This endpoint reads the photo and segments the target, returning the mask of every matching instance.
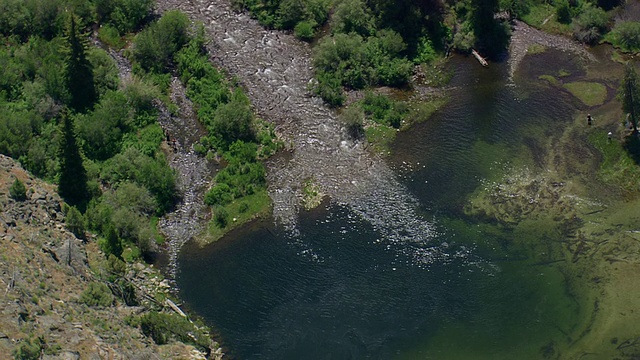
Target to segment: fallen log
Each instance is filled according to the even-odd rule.
[[[485,67],[488,66],[488,62],[474,49],[472,49],[472,54],[478,61],[481,65]]]

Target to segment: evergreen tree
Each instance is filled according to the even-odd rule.
[[[472,11],[471,22],[475,36],[477,40],[477,46],[483,50],[487,55],[494,58],[501,54],[507,47],[509,39],[509,30],[500,20],[496,19],[494,15],[499,9],[499,4],[498,0],[472,0]]]
[[[61,197],[70,204],[76,206],[83,210],[88,196],[86,171],[83,165],[83,161],[76,140],[72,118],[69,115],[67,111],[63,111],[62,116],[61,130],[62,134],[59,151],[60,174],[58,191]]]
[[[623,111],[629,115],[629,120],[633,128],[633,132],[637,134],[638,117],[640,114],[640,82],[634,67],[631,63],[628,63],[625,69],[625,75],[618,91],[618,94],[622,102]]]
[[[75,15],[71,13],[67,27],[65,39],[67,44],[67,56],[65,60],[65,78],[67,87],[71,96],[70,105],[72,109],[79,112],[83,111],[92,106],[95,102],[97,97],[94,83],[92,67],[90,62],[87,57],[87,41],[85,36],[80,33]]]

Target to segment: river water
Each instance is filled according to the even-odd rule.
[[[418,202],[415,214],[427,224],[419,235],[419,241],[395,241],[380,225],[367,222],[376,216],[362,216],[363,210],[357,206],[328,203],[313,211],[301,213],[294,233],[267,219],[231,233],[223,240],[203,249],[189,243],[182,249],[176,280],[182,300],[217,330],[225,352],[238,359],[535,359],[558,356],[579,327],[583,306],[572,294],[570,281],[552,260],[561,240],[552,223],[533,224],[528,232],[510,230],[464,215],[463,208],[475,188],[515,168],[535,173],[543,171],[546,139],[562,132],[563,126],[571,121],[577,106],[569,95],[544,85],[536,76],[543,74],[557,74],[560,68],[576,77],[581,74],[575,58],[557,50],[526,58],[512,79],[506,64],[493,64],[485,70],[471,59],[455,56],[448,65],[454,73],[450,103],[432,118],[399,135],[388,163],[395,175]],[[376,217],[386,219],[403,218],[401,213]]]

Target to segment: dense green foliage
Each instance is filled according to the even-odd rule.
[[[640,22],[628,21],[617,23],[611,33],[611,38],[613,43],[624,51],[631,52],[636,52],[640,51]]]
[[[214,223],[221,228],[226,228],[229,211],[224,207],[243,198],[266,190],[266,171],[259,159],[267,157],[274,153],[280,145],[275,139],[273,128],[255,117],[247,97],[240,88],[232,86],[210,63],[204,51],[204,41],[201,33],[175,55],[178,71],[183,82],[187,84],[187,94],[196,107],[199,121],[208,129],[208,135],[201,140],[201,151],[215,152],[222,156],[227,163],[226,167],[219,171],[214,180],[216,184],[205,194],[205,204],[214,207]]]
[[[74,130],[73,119],[65,111],[62,115],[61,130],[62,134],[59,146],[59,159],[60,169],[58,185],[58,191],[60,195],[64,200],[73,205],[84,207],[88,198],[87,179],[86,171],[83,164],[83,160],[76,139],[76,135]]]
[[[13,353],[14,359],[19,360],[35,360],[40,359],[41,351],[42,353],[43,342],[41,338],[34,338],[30,337],[23,340],[15,349]]]
[[[111,292],[108,287],[104,284],[100,282],[90,282],[87,287],[80,297],[80,301],[85,304],[89,306],[93,306],[106,307],[110,306],[113,302],[113,296]]]
[[[11,198],[17,201],[22,201],[26,200],[27,196],[27,191],[26,187],[23,182],[16,178],[12,184],[9,189],[9,194]]]
[[[618,90],[618,97],[621,99],[623,112],[629,115],[628,119],[631,123],[634,134],[637,132],[638,121],[640,116],[640,80],[633,64],[627,63],[625,70],[625,75]]]
[[[406,49],[406,45],[398,33],[391,30],[379,31],[376,36],[371,36],[365,39],[360,35],[352,32],[348,34],[342,33],[323,39],[315,50],[314,63],[318,77],[319,84],[318,93],[324,87],[335,85],[344,86],[354,89],[359,89],[375,85],[401,86],[409,82],[413,69],[413,63],[399,56]]]
[[[0,17],[0,34],[4,35],[0,48],[0,152],[18,159],[24,167],[35,175],[58,183],[60,193],[67,202],[76,206],[67,211],[67,227],[82,238],[86,219],[86,226],[102,235],[100,242],[105,253],[120,256],[126,248],[134,248],[128,253],[143,254],[158,237],[153,218],[169,210],[176,199],[175,176],[159,148],[164,135],[156,120],[157,113],[151,101],[161,95],[156,87],[134,77],[119,88],[118,70],[113,59],[101,48],[89,48],[88,35],[91,26],[109,25],[116,26],[124,32],[138,28],[149,15],[151,2],[147,0],[95,1],[40,0],[20,1],[0,0],[0,8],[7,10]],[[160,33],[180,33],[179,21],[164,21]],[[43,18],[49,19],[46,26],[34,21]],[[144,194],[146,203],[130,192]],[[24,19],[19,24],[12,19]],[[184,19],[184,14],[173,18]]]
[[[158,345],[167,344],[171,339],[176,339],[182,342],[193,345],[200,349],[206,351],[209,349],[210,341],[206,334],[187,319],[176,314],[161,313],[153,311],[139,317],[140,326],[144,334],[151,337]]]
[[[76,207],[72,206],[65,206],[64,210],[65,212],[65,222],[67,229],[73,233],[77,238],[81,239],[85,239],[85,233],[86,229],[84,216],[82,214]]]
[[[312,39],[317,28],[326,22],[328,18],[329,4],[330,0],[233,0],[232,2],[236,8],[241,9],[245,8],[250,10],[253,16],[262,24],[268,27],[287,30],[296,29],[295,33],[302,39],[308,40]]]
[[[76,111],[84,111],[93,106],[96,99],[96,95],[94,82],[92,65],[88,59],[88,40],[79,32],[77,21],[75,16],[71,15],[68,21],[68,25],[65,32],[65,39],[67,44],[64,75],[70,98],[69,106]]]
[[[95,12],[97,20],[102,24],[115,28],[121,34],[129,33],[137,29],[149,15],[154,2],[151,0],[93,0],[95,7]]]
[[[182,48],[189,40],[188,30],[189,24],[189,19],[184,13],[177,11],[168,11],[156,22],[152,24],[137,35],[134,42],[133,56],[138,65],[147,71],[160,72],[168,70],[171,65],[174,54]]]

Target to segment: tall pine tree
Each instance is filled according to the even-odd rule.
[[[67,56],[65,60],[65,78],[67,87],[71,96],[70,107],[76,111],[81,112],[91,107],[95,103],[97,96],[94,84],[93,73],[91,64],[87,58],[87,41],[85,36],[80,32],[75,15],[72,12],[69,16],[65,37],[67,48],[66,47]]]
[[[66,110],[62,112],[61,128],[62,135],[60,143],[59,154],[60,172],[58,192],[63,199],[70,204],[75,206],[80,209],[84,209],[88,198],[87,181],[86,171],[83,165],[83,161],[77,144],[73,124],[73,120]]]
[[[637,133],[638,119],[640,115],[640,82],[634,66],[632,63],[627,63],[625,70],[625,75],[618,91],[618,94],[622,102],[623,111],[629,115],[629,120],[633,128],[633,134]]]

